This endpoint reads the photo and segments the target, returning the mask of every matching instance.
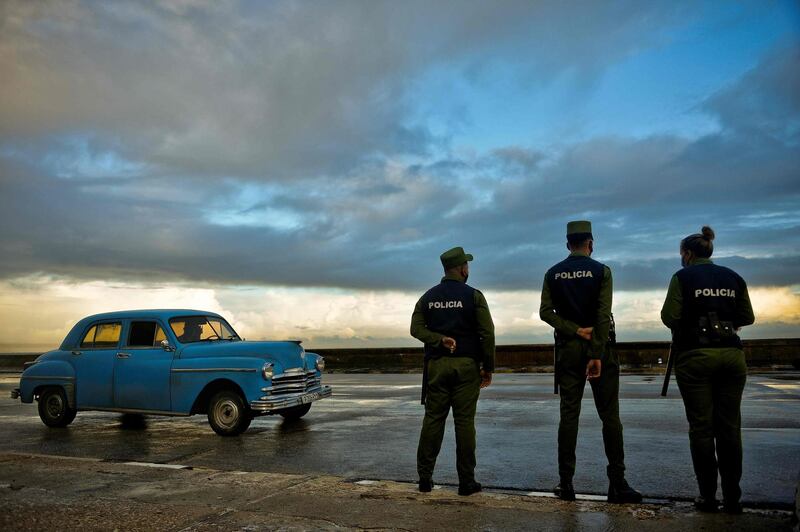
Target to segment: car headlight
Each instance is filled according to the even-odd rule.
[[[262,374],[264,378],[268,380],[273,378],[274,372],[274,367],[272,363],[265,363],[262,369]]]
[[[315,364],[316,369],[322,372],[325,368],[325,362],[323,357],[317,357]]]

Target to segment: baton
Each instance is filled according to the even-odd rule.
[[[554,333],[554,347],[553,351],[554,371],[554,394],[559,395],[559,385],[557,357],[557,340],[555,330]]]
[[[424,359],[421,395],[421,404],[424,405],[426,404],[427,393],[428,383],[428,362],[429,358],[425,354]]]
[[[674,362],[673,349],[673,343],[671,343],[668,355],[667,366],[663,383],[661,393],[661,397],[666,397]]]

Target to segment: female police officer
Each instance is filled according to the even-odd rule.
[[[738,274],[727,268],[712,263],[714,231],[705,225],[700,233],[688,236],[681,241],[680,252],[683,269],[677,272],[672,278],[661,314],[662,322],[673,331],[673,353],[676,357],[676,376],[690,427],[689,433],[691,454],[700,494],[695,504],[699,510],[716,512],[717,470],[721,479],[724,511],[731,513],[740,513],[742,458],[740,405],[746,378],[746,365],[741,341],[737,333],[740,327],[754,323],[754,317],[745,282]]]

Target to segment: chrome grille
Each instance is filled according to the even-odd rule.
[[[300,368],[293,368],[273,377],[271,386],[262,389],[263,391],[273,395],[304,393],[321,386],[321,380],[313,370],[306,371]]]

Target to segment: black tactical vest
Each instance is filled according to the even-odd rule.
[[[465,283],[454,280],[445,279],[438,285],[427,291],[422,297],[423,313],[425,320],[426,327],[432,331],[454,338],[456,342],[456,349],[452,354],[449,349],[442,346],[435,347],[426,344],[424,348],[426,358],[438,358],[443,356],[464,357],[470,357],[480,361],[482,355],[478,333],[474,299],[475,289]]]
[[[742,343],[735,331],[737,316],[737,297],[741,296],[746,288],[744,280],[736,273],[728,268],[709,263],[689,266],[677,272],[682,294],[682,305],[681,320],[674,339],[678,351],[683,351],[707,347],[733,347],[742,348]]]
[[[546,281],[549,287],[556,313],[561,317],[576,323],[581,327],[591,327],[595,325],[599,295],[604,273],[604,265],[588,256],[572,255],[549,269],[546,275]]]

